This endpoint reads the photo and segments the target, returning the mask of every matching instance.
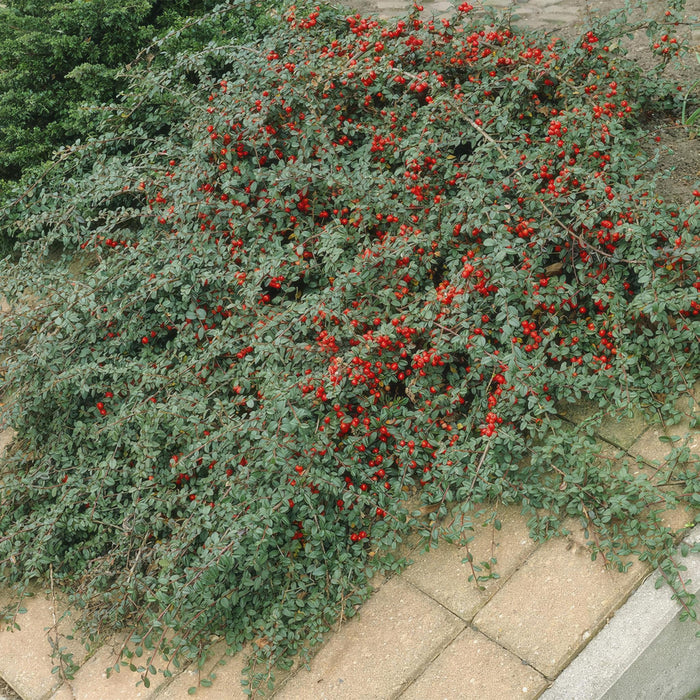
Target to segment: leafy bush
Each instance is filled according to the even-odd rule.
[[[135,59],[139,51],[157,35],[182,26],[189,15],[201,16],[218,4],[212,0],[137,0],[127,3],[116,0],[69,0],[65,2],[36,2],[32,0],[8,0],[0,9],[0,180],[16,180],[28,169],[41,164],[63,145],[85,136],[95,125],[94,113],[86,109],[86,105],[94,107],[113,100],[126,83],[119,74],[124,64]],[[250,3],[244,15],[228,12],[224,23],[220,23],[218,34],[238,35],[246,25],[246,14],[251,21],[262,14],[262,3]],[[217,33],[211,33],[207,40],[217,39]]]
[[[4,222],[20,232],[19,259],[2,263],[0,279],[11,306],[0,341],[7,396],[1,417],[18,432],[2,471],[0,559],[3,581],[23,584],[52,570],[84,612],[87,633],[135,624],[134,645],[151,650],[133,663],[148,681],[160,652],[195,657],[216,633],[234,648],[255,639],[258,660],[273,663],[303,650],[368,593],[371,573],[398,565],[394,551],[410,531],[459,539],[479,504],[493,499],[524,505],[538,538],[561,531],[564,518],[575,517],[596,534],[593,550],[622,567],[630,552],[658,563],[674,544],[657,515],[680,502],[698,506],[699,466],[680,454],[673,474],[685,493],[664,491],[652,480],[598,460],[590,423],[576,429],[558,416],[557,406],[589,398],[603,409],[641,410],[674,418],[673,400],[698,377],[700,190],[685,207],[661,203],[644,171],[639,120],[650,87],[613,41],[627,30],[623,21],[602,21],[570,44],[517,31],[497,20],[486,27],[465,2],[450,21],[426,21],[417,13],[389,24],[305,5],[289,10],[262,42],[171,53],[164,41],[161,67],[137,65],[124,101],[105,116],[100,138],[65,151],[55,169]]]

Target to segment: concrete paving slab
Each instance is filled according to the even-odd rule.
[[[599,461],[604,462],[607,469],[612,469],[616,462],[619,469],[626,468],[631,476],[645,475],[649,482],[660,487],[663,492],[673,492],[679,497],[682,493],[682,489],[671,484],[667,484],[669,475],[668,470],[663,461],[653,464],[638,461],[633,457],[626,456],[624,451],[603,442],[603,448],[599,456]],[[693,520],[694,514],[688,511],[682,502],[675,508],[664,511],[660,514],[661,523],[674,532],[686,529]],[[635,444],[644,439],[645,433]],[[630,453],[634,450],[634,445],[629,449]]]
[[[51,657],[52,647],[48,636],[56,640],[56,632],[52,629],[56,620],[59,622],[58,631],[60,635],[70,634],[71,626],[69,618],[60,619],[64,610],[57,605],[55,610],[52,599],[42,592],[22,600],[22,606],[28,612],[17,615],[16,621],[21,629],[8,632],[4,624],[0,629],[0,674],[24,700],[43,700],[62,682],[57,674],[52,674],[52,670],[58,663]],[[85,648],[75,640],[71,641],[59,636],[59,645],[74,655],[74,660],[79,664],[85,656]],[[9,594],[5,593],[0,598],[0,608],[10,601]]]
[[[50,700],[74,700],[74,694],[70,682],[65,682],[51,695]]]
[[[697,419],[700,415],[700,382],[697,382],[687,393],[679,397],[675,402],[676,418],[680,418],[680,422],[687,426],[691,418]]]
[[[666,586],[657,589],[656,584],[659,574],[647,579],[580,655],[563,671],[549,690],[544,693],[543,700],[677,700],[697,690],[700,685],[700,639],[696,638],[697,624],[679,621],[680,605],[671,599],[671,590]],[[682,561],[687,568],[684,576],[690,593],[700,592],[700,554],[692,554]],[[684,541],[691,546],[700,541],[700,526],[697,526]]]
[[[526,661],[549,678],[554,678],[600,628],[610,614],[621,604],[648,569],[641,563],[635,562],[627,573],[607,570],[601,560],[592,561],[581,529],[577,528],[571,537],[553,539],[540,546],[513,575],[508,582],[475,617],[474,624],[476,628]]]
[[[697,510],[693,510],[692,507],[686,507],[686,504],[682,501],[674,508],[661,512],[659,518],[662,525],[668,528],[672,533],[676,534],[687,529],[693,525],[698,515]],[[666,492],[671,491],[677,496],[683,495],[681,487],[664,487],[662,490]],[[641,471],[645,471],[649,479],[656,479],[651,467],[643,467]],[[659,483],[657,479],[654,483]]]
[[[550,9],[555,8],[561,4],[561,0],[528,0],[528,6],[545,9]],[[569,9],[569,16],[571,13]]]
[[[400,577],[396,577],[385,584],[361,609],[359,615],[342,626],[321,649],[310,665],[309,670],[302,669],[273,695],[278,700],[382,700],[397,696],[423,669],[465,626],[461,620]]]
[[[9,428],[4,430],[0,431],[0,458],[6,449],[11,443],[15,436],[15,432]]]
[[[144,700],[154,697],[157,690],[166,680],[162,677],[150,677],[151,687],[147,689],[143,684],[137,685],[140,679],[139,675],[124,667],[118,672],[111,671],[108,679],[106,669],[113,666],[117,660],[117,654],[121,646],[122,639],[117,637],[97,650],[94,655],[81,666],[69,686],[73,694],[73,700]],[[50,700],[64,700],[58,692]],[[60,688],[59,692],[65,692],[65,688]]]
[[[521,698],[525,699],[536,698],[547,685],[547,680],[533,668],[523,663],[521,659],[473,629],[467,628],[450,644],[413,684],[400,696],[401,700],[473,700],[497,700]]]
[[[9,314],[10,310],[10,306],[5,297],[0,296],[0,321],[2,318],[2,316]],[[3,336],[2,331],[2,324],[0,324],[0,340]]]
[[[678,468],[667,459],[674,448],[689,448],[688,461],[680,466],[684,469],[692,468],[700,472],[700,430],[690,428],[685,417],[680,423],[672,426],[650,427],[630,446],[629,453],[633,456],[641,459],[648,464],[649,468],[639,467],[657,484],[672,483],[674,470]],[[697,511],[688,510],[681,506],[674,510],[663,513],[662,522],[673,530],[683,529],[697,519]],[[677,495],[681,495],[682,489],[673,489]]]
[[[193,686],[197,688],[195,697],[204,700],[243,700],[251,696],[244,693],[241,681],[243,676],[242,671],[246,664],[247,651],[242,651],[232,656],[225,654],[225,645],[220,644],[213,649],[210,660],[204,665],[200,672],[195,666],[187,668],[176,676],[168,685],[161,687],[156,696],[157,700],[180,700],[189,696],[188,692]],[[199,685],[201,679],[212,679],[212,685],[208,687]],[[281,674],[276,674],[277,683],[281,680]]]
[[[475,523],[475,531],[465,533],[465,538],[474,537],[465,547],[441,543],[439,547],[415,556],[415,562],[402,573],[403,577],[463,620],[469,622],[479,610],[508,579],[508,578],[536,547],[530,536],[526,518],[518,506],[499,506],[494,513],[502,525],[500,530],[495,529],[493,521],[485,518],[486,522]],[[469,563],[463,563],[467,553],[471,554],[475,568],[495,557],[497,563],[492,568],[500,578],[479,582],[468,580],[472,573]],[[482,567],[481,575],[488,572]]]
[[[629,448],[630,454],[640,457],[650,464],[655,465],[663,464],[673,448],[687,446],[690,452],[691,457],[700,470],[700,430],[689,431],[681,426],[669,426],[665,428],[653,426],[647,429]]]
[[[623,449],[630,447],[634,442],[647,428],[647,424],[643,416],[636,412],[629,416],[621,412],[616,414],[612,413],[603,417],[597,430],[597,434],[605,440]],[[599,411],[598,405],[590,401],[583,399],[574,404],[562,403],[557,406],[559,415],[574,423],[578,424],[590,418]]]

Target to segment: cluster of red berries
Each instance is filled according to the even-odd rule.
[[[96,401],[96,407],[99,413],[103,416],[107,415],[107,410],[104,401]],[[104,399],[111,399],[115,396],[112,391],[106,391],[104,395]]]

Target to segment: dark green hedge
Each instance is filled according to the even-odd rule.
[[[186,25],[189,17],[200,17],[217,6],[218,0],[67,0],[61,2],[25,0],[9,0],[0,10],[0,194],[31,169],[45,162],[58,147],[91,134],[96,120],[94,107],[113,101],[124,85],[123,68],[157,37]],[[219,13],[188,31],[187,39],[194,46],[201,46],[221,38],[242,35],[271,4],[251,2],[244,13]],[[156,54],[145,52],[143,60],[152,60]]]

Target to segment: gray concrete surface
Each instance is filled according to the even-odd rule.
[[[680,605],[671,599],[668,586],[655,587],[660,574],[656,573],[647,579],[578,657],[561,673],[552,687],[541,696],[541,700],[679,700],[697,691],[700,686],[700,639],[695,635],[700,629],[700,624],[691,621],[679,622]],[[700,592],[700,554],[694,553],[684,559],[686,584],[690,594]],[[700,524],[683,541],[691,546],[700,542]]]

